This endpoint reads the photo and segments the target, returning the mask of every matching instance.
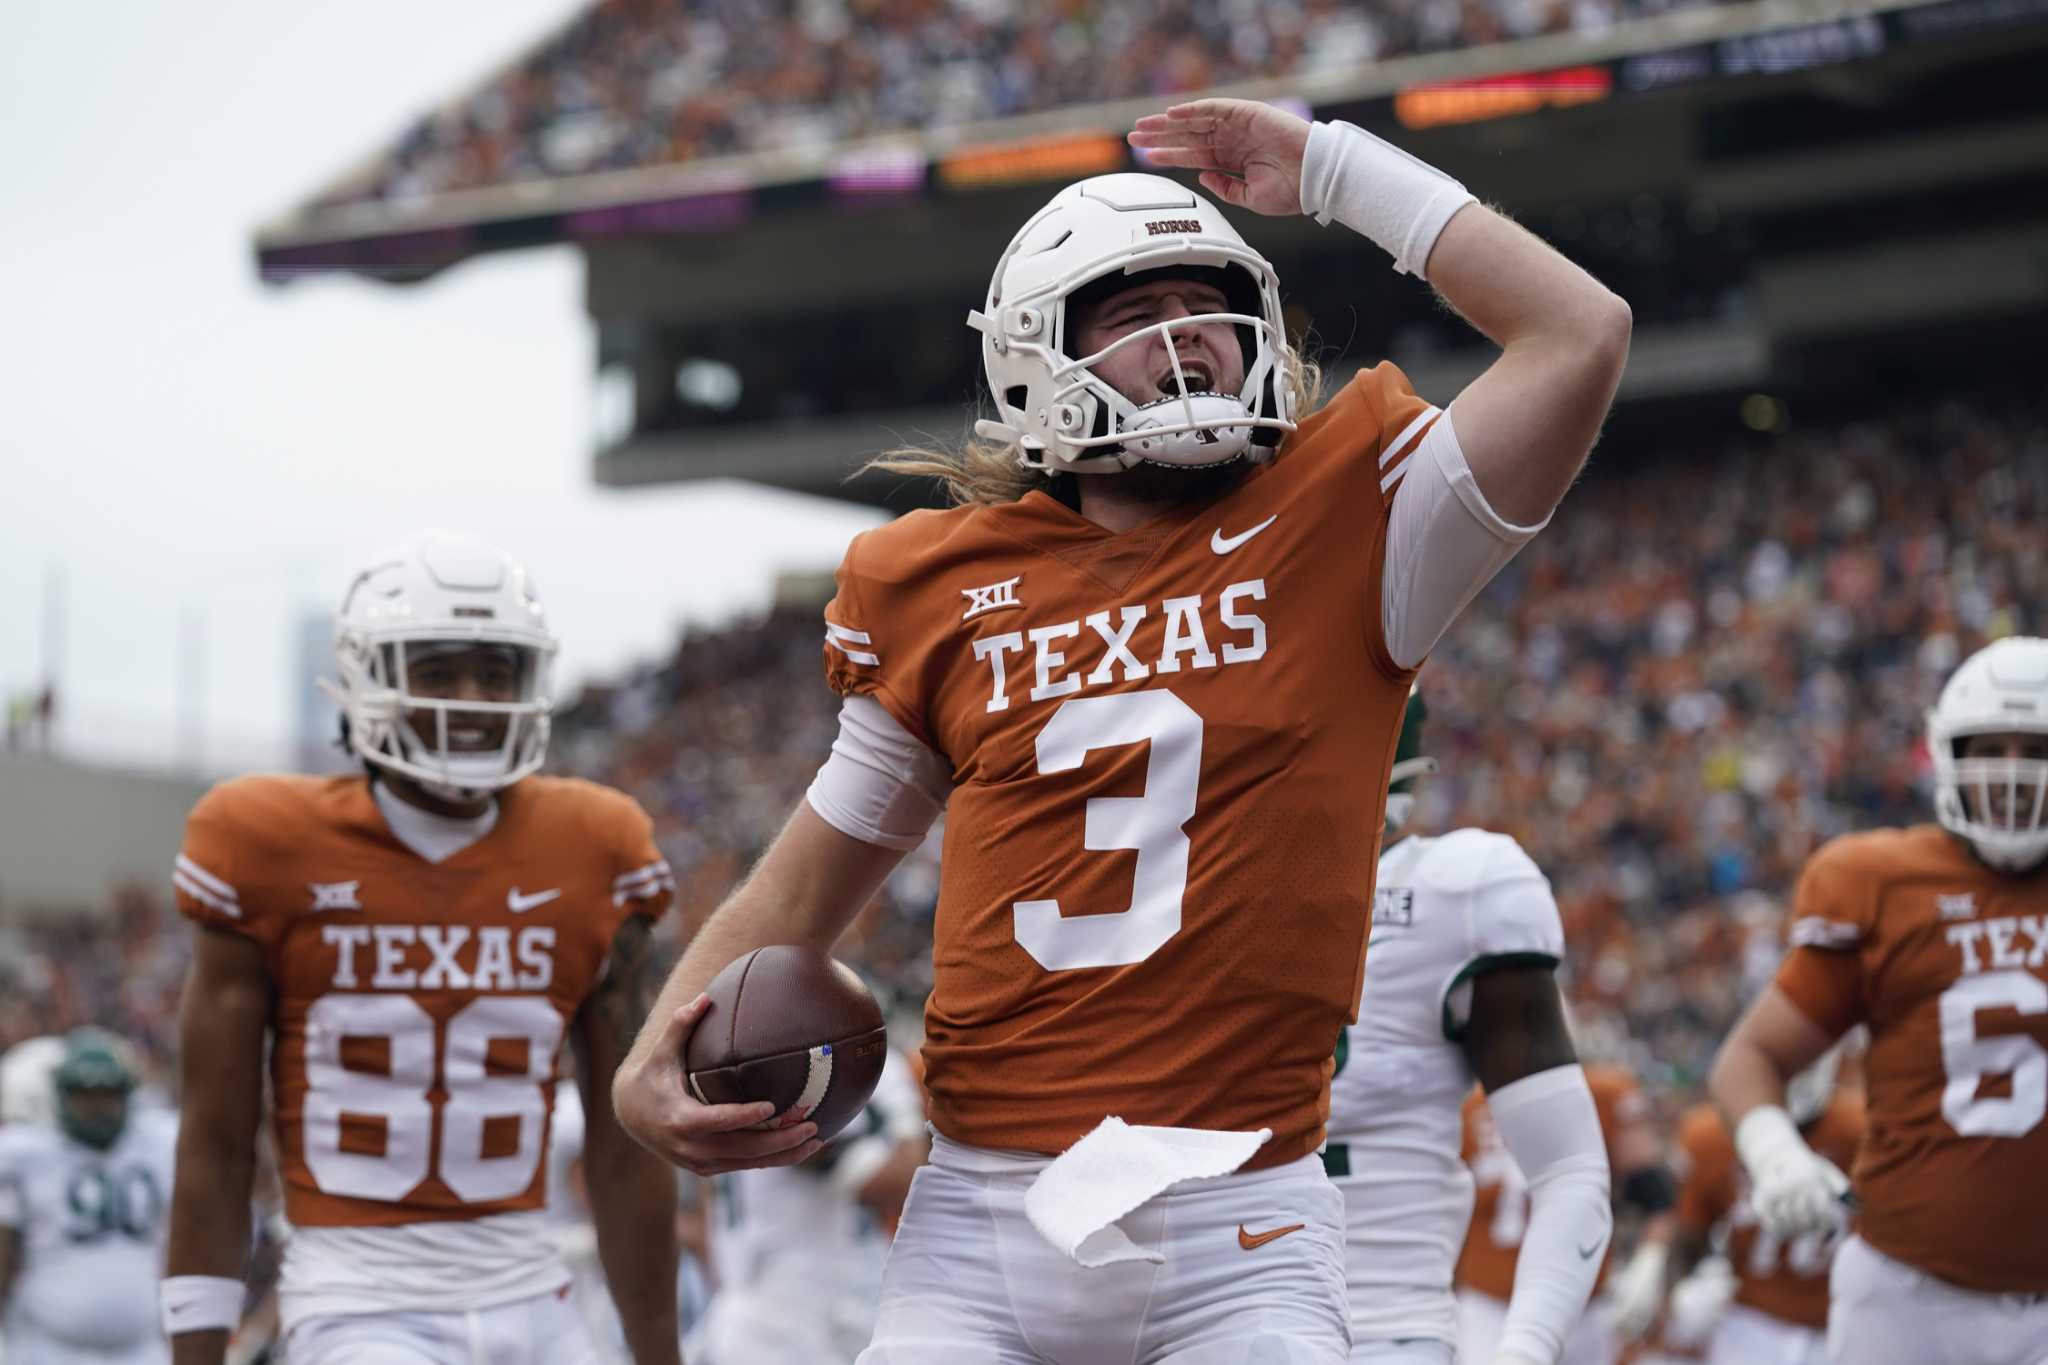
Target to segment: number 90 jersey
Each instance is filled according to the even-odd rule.
[[[672,882],[643,812],[622,793],[581,781],[531,776],[498,794],[498,822],[481,840],[433,864],[391,834],[363,777],[243,777],[214,788],[192,811],[173,880],[180,910],[201,924],[247,936],[261,946],[274,993],[270,1063],[276,1135],[288,1217],[297,1226],[378,1227],[537,1209],[545,1199],[545,1156],[559,1048],[568,1024],[603,974],[616,931],[631,914],[659,917],[672,896]]]
[[[1832,1036],[1865,1022],[1872,1038],[1865,1062],[1867,1132],[1853,1171],[1860,1235],[1879,1251],[1955,1285],[1992,1293],[2048,1293],[2048,1180],[2048,1129],[2048,868],[2020,877],[1993,871],[1938,825],[1879,830],[1834,839],[1811,857],[1797,888],[1786,958],[1775,983],[1791,1002]]]
[[[156,1303],[177,1134],[176,1115],[147,1107],[135,1099],[126,1126],[110,1149],[98,1150],[71,1139],[56,1127],[32,1123],[0,1124],[0,1228],[12,1228],[20,1239],[20,1253],[5,1313],[8,1326],[21,1328],[24,1359],[36,1359],[28,1336],[71,1344],[78,1360],[131,1360],[159,1338]]]
[[[1111,1114],[1137,1124],[1275,1132],[1251,1164],[1274,1165],[1312,1153],[1321,1140],[1334,1042],[1358,1002],[1366,915],[1388,772],[1411,676],[1389,657],[1382,622],[1382,564],[1390,504],[1415,448],[1437,417],[1390,364],[1360,375],[1290,437],[1278,458],[1220,497],[1172,509],[1128,533],[1111,533],[1037,490],[1014,502],[913,513],[853,540],[826,613],[825,669],[836,692],[870,697],[952,767],[924,1059],[935,1127],[954,1140],[995,1148],[1058,1153]]]

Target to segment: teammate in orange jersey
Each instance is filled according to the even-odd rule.
[[[714,971],[757,944],[791,941],[828,947],[943,807],[948,814],[924,1055],[936,1138],[893,1245],[868,1365],[975,1360],[1344,1361],[1347,1348],[1342,1202],[1317,1161],[1337,1035],[1357,1007],[1377,832],[1412,674],[1459,609],[1546,520],[1580,466],[1614,391],[1627,344],[1628,309],[1596,282],[1441,175],[1359,131],[1243,101],[1201,101],[1141,121],[1131,139],[1165,167],[1204,167],[1209,190],[1262,214],[1335,216],[1383,244],[1506,350],[1444,413],[1416,396],[1391,364],[1365,372],[1311,415],[1305,369],[1286,341],[1274,271],[1206,198],[1165,177],[1118,173],[1072,184],[1026,224],[1001,257],[985,306],[972,314],[996,411],[970,450],[891,462],[945,477],[964,505],[911,515],[854,539],[827,612],[826,673],[846,701],[834,754],[760,866],[696,937],[614,1088],[621,1119],[648,1144],[701,1173],[760,1163],[755,1134],[706,1139],[677,1061]],[[781,1133],[790,1162],[811,1150],[810,1124]]]
[[[1624,1278],[1642,1284],[1648,1292],[1640,1311],[1631,1313],[1633,1330],[1647,1327],[1662,1305],[1664,1286],[1688,1274],[1706,1258],[1717,1234],[1724,1234],[1731,1300],[1714,1324],[1697,1323],[1710,1365],[1823,1365],[1828,1304],[1828,1274],[1841,1230],[1832,1226],[1810,1231],[1786,1242],[1760,1225],[1729,1131],[1712,1104],[1702,1104],[1685,1113],[1679,1128],[1681,1182],[1675,1217],[1666,1236],[1643,1239]],[[1839,1045],[1789,1084],[1786,1108],[1811,1148],[1842,1168],[1851,1163],[1864,1131],[1861,1090],[1836,1084],[1842,1050]]]
[[[432,534],[377,558],[351,582],[336,624],[345,739],[367,770],[349,777],[248,776],[219,785],[192,810],[173,878],[179,907],[197,926],[181,1021],[183,1115],[163,1310],[178,1365],[220,1361],[240,1307],[267,1042],[273,1127],[291,1227],[278,1298],[293,1365],[434,1365],[483,1359],[551,1365],[591,1359],[592,1344],[567,1295],[570,1279],[541,1213],[556,1059],[566,1032],[586,1088],[588,1187],[606,1275],[639,1365],[677,1363],[673,1171],[629,1140],[611,1117],[608,1084],[646,1010],[651,930],[673,892],[647,818],[625,795],[593,784],[532,775],[545,755],[554,638],[523,570],[503,553],[470,539]]]
[[[1491,1361],[1505,1323],[1530,1208],[1530,1186],[1493,1125],[1484,1094],[1476,1088],[1465,1101],[1463,1151],[1476,1183],[1471,1220],[1456,1271],[1459,1317],[1459,1360]],[[1664,1164],[1662,1144],[1652,1124],[1649,1101],[1631,1070],[1615,1064],[1588,1064],[1584,1073],[1606,1141],[1617,1201],[1659,1219],[1672,1207],[1675,1182]],[[1604,1306],[1597,1298],[1587,1309],[1557,1358],[1561,1365],[1611,1365],[1619,1349]],[[1603,1255],[1600,1282],[1607,1278],[1608,1259]]]
[[[1714,1099],[1730,1122],[1763,1227],[1783,1240],[1841,1224],[1846,1180],[1837,1165],[1810,1147],[1784,1108],[1785,1084],[1855,1024],[1867,1024],[1867,1135],[1853,1166],[1857,1227],[1833,1261],[1828,1335],[1829,1358],[1843,1365],[2036,1365],[2048,1359],[2048,1092],[2048,639],[2008,638],[1984,647],[1958,667],[1927,717],[1938,824],[1866,832],[1834,839],[1811,858],[1796,889],[1788,954],[1774,982],[1725,1042],[1710,1079]]]

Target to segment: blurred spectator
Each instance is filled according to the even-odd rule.
[[[1598,32],[1623,19],[1691,6],[1706,0],[1370,0],[1363,5],[1321,0],[1059,0],[1034,5],[1001,0],[603,0],[471,96],[416,122],[386,156],[328,201],[406,200],[487,186],[681,162],[731,154],[812,148],[880,134],[958,125],[1107,100],[1173,95],[1243,80],[1305,75],[1405,55],[1567,31]]]

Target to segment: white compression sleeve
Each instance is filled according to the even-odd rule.
[[[848,836],[884,847],[907,850],[917,848],[944,809],[951,791],[951,768],[945,759],[915,738],[871,697],[850,696],[842,704],[839,730],[830,755],[808,790],[806,800],[821,818]]]
[[[1446,411],[1429,429],[1405,465],[1406,474],[1394,495],[1385,541],[1381,620],[1389,653],[1395,664],[1408,668],[1420,663],[1455,618],[1515,554],[1549,522],[1526,526],[1507,522],[1495,512],[1475,482],[1453,426],[1453,415]]]
[[[1304,154],[1299,191],[1303,210],[1326,226],[1333,218],[1388,250],[1401,272],[1422,278],[1432,248],[1451,216],[1476,199],[1460,182],[1368,132],[1346,122],[1314,122]]]
[[[1486,1096],[1497,1133],[1528,1181],[1532,1209],[1518,1259],[1513,1291],[1498,1349],[1543,1361],[1556,1360],[1594,1290],[1612,1232],[1611,1176],[1598,1114],[1582,1068],[1576,1062],[1522,1078]]]

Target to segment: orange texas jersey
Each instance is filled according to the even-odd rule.
[[[913,513],[852,541],[827,612],[827,678],[840,694],[870,696],[952,766],[924,1054],[935,1127],[952,1139],[995,1148],[1059,1153],[1111,1114],[1136,1124],[1275,1132],[1251,1164],[1272,1165],[1312,1153],[1321,1140],[1336,1036],[1355,1011],[1385,784],[1411,675],[1389,658],[1382,631],[1381,568],[1389,505],[1415,447],[1439,415],[1387,364],[1356,378],[1235,489],[1115,535],[1036,490],[1016,502]]]
[[[538,1208],[542,1203],[557,1053],[567,1026],[604,971],[615,933],[631,914],[658,918],[671,898],[672,882],[641,810],[622,793],[582,781],[530,776],[499,794],[499,821],[482,840],[436,864],[425,861],[390,834],[364,777],[249,776],[218,785],[193,808],[174,876],[179,910],[204,925],[244,935],[261,945],[273,987],[271,1073],[277,1143],[288,1217],[297,1225],[385,1226]]]
[[[1792,945],[1775,984],[1796,1006],[1832,1035],[1864,1022],[1872,1036],[1864,1067],[1869,1130],[1853,1173],[1861,1236],[1888,1255],[1962,1287],[1987,1292],[2048,1293],[2048,1179],[2048,970],[2048,868],[2017,877],[1989,869],[1960,841],[1933,824],[1838,837],[1812,856],[1798,886],[1789,934]]]
[[[1517,1260],[1531,1207],[1526,1179],[1498,1136],[1487,1108],[1483,1091],[1475,1086],[1464,1104],[1463,1157],[1474,1174],[1475,1192],[1472,1219],[1455,1274],[1456,1283],[1505,1302],[1511,1297]],[[1642,1120],[1650,1105],[1633,1072],[1619,1065],[1589,1065],[1584,1070],[1608,1147],[1609,1163],[1619,1172],[1614,1149],[1617,1137],[1627,1125]],[[1599,1283],[1604,1283],[1612,1248],[1603,1264]]]
[[[1763,1231],[1748,1201],[1748,1182],[1727,1129],[1714,1106],[1702,1104],[1685,1113],[1677,1135],[1683,1178],[1675,1209],[1680,1228],[1704,1240],[1719,1223],[1728,1222],[1727,1256],[1737,1276],[1736,1302],[1795,1325],[1824,1330],[1829,1306],[1829,1270],[1838,1236],[1831,1230],[1802,1235],[1787,1244]],[[1860,1093],[1838,1089],[1819,1118],[1805,1129],[1805,1137],[1814,1150],[1846,1171],[1852,1167],[1864,1129],[1864,1109]]]

